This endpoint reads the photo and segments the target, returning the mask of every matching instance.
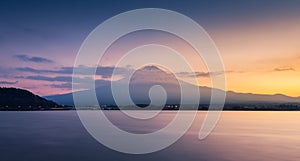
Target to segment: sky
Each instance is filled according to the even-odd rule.
[[[300,34],[299,30],[300,24],[300,1],[294,0],[285,1],[279,0],[227,1],[164,1],[103,1],[99,0],[75,1],[40,1],[2,0],[0,4],[0,52],[1,56],[0,73],[0,86],[25,88],[37,94],[44,96],[48,95],[66,93],[71,91],[72,68],[78,51],[83,41],[94,28],[111,17],[126,11],[141,8],[163,8],[179,12],[191,18],[202,26],[214,41],[222,57],[226,73],[227,90],[248,93],[271,94],[284,94],[290,96],[300,96]],[[164,44],[177,49],[187,56],[193,52],[187,44],[173,35],[157,31],[141,31],[127,35],[114,43],[101,62],[97,78],[101,81],[109,81],[114,64],[124,51],[127,51],[139,45],[154,43]],[[194,59],[190,61],[197,66],[199,85],[210,86],[210,79],[206,68],[201,59]],[[125,77],[128,70],[133,70],[131,67],[119,69],[119,78]],[[178,68],[178,73],[185,73]],[[189,80],[188,75],[184,79]]]

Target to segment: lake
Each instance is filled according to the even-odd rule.
[[[31,112],[27,111],[13,112],[0,112],[0,161],[88,161],[111,160],[115,161],[154,160],[176,160],[180,161],[184,160],[193,161],[278,161],[300,161],[300,112],[272,112],[268,111],[256,112],[243,112],[229,111],[223,112],[219,122],[213,132],[204,140],[198,140],[198,133],[206,112],[200,110],[192,126],[186,134],[174,144],[163,150],[153,153],[142,155],[136,155],[120,153],[109,149],[96,141],[85,129],[81,123],[77,115],[76,111],[45,111]],[[114,123],[122,129],[137,133],[146,133],[154,131],[166,125],[173,117],[176,111],[164,111],[155,119],[149,122],[143,121],[147,125],[124,121],[119,111],[107,111],[105,112]]]

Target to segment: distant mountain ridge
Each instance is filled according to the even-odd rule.
[[[48,100],[23,89],[11,88],[4,88],[0,87],[0,110],[36,110],[49,109],[60,106],[56,103]]]
[[[187,88],[199,88],[200,94],[200,104],[209,104],[211,95],[211,88],[203,86],[196,86],[180,80],[177,80],[173,74],[167,73],[159,68],[155,66],[146,66],[136,71],[131,78],[125,78],[117,81],[116,84],[124,84],[130,79],[129,90],[130,88],[130,96],[134,103],[139,104],[150,104],[149,93],[150,88],[154,85],[161,85],[165,90],[167,94],[167,104],[176,104],[180,103],[180,96],[181,96],[179,83],[183,84]],[[275,95],[259,94],[243,93],[239,93],[231,91],[226,91],[226,104],[232,104],[236,103],[240,104],[271,103],[300,103],[300,97],[291,97],[279,94]],[[115,101],[112,95],[110,82],[101,82],[100,84],[96,84],[96,94],[100,104],[115,105]],[[57,102],[61,104],[68,105],[73,105],[73,100],[72,93],[67,93],[69,94],[55,95],[44,97]],[[79,91],[80,95],[85,96],[85,93],[88,93],[88,89],[84,91]],[[93,106],[88,102],[84,102],[84,98],[82,100],[86,106]],[[126,94],[126,91],[121,90],[118,92]]]

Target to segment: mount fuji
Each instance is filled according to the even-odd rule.
[[[115,82],[113,82],[120,85],[129,81],[129,92],[131,98],[135,104],[150,104],[149,91],[154,85],[159,85],[163,87],[167,95],[166,102],[168,104],[179,104],[181,95],[180,88],[180,84],[184,84],[185,88],[199,88],[200,94],[200,99],[199,97],[200,104],[207,104],[210,102],[211,92],[212,88],[203,86],[198,86],[176,79],[175,75],[166,72],[158,67],[154,66],[146,66],[142,68],[135,71],[131,78],[126,77]],[[291,97],[280,94],[271,95],[263,94],[239,93],[231,91],[226,91],[226,103],[252,104],[255,103],[300,103],[300,97]],[[111,89],[111,81],[99,81],[96,85],[95,89],[98,101],[100,105],[106,104],[107,105],[116,105]],[[47,96],[45,98],[56,102],[63,105],[67,105],[74,106],[72,93],[71,93],[57,95]],[[86,100],[82,98],[82,104],[85,106],[94,106],[89,102],[83,102]],[[90,91],[88,90],[84,90],[82,91],[78,91],[80,95],[84,95]],[[124,92],[124,89],[118,89],[120,93]],[[192,93],[188,93],[188,97],[192,97]]]

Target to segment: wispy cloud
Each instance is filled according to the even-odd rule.
[[[295,71],[295,69],[291,67],[281,67],[277,68],[275,68],[272,70],[278,72],[283,71]]]
[[[41,57],[37,57],[33,56],[33,57],[23,54],[21,55],[14,55],[14,57],[15,57],[22,61],[28,62],[43,63],[53,63],[53,61],[49,59]]]
[[[45,81],[56,82],[70,82],[72,81],[72,77],[70,76],[61,76],[51,77],[45,76],[38,75],[34,76],[29,76],[23,77],[24,79],[35,80]]]
[[[179,76],[186,77],[195,77],[193,76],[200,77],[209,77],[210,75],[210,73],[208,72],[197,72],[193,73],[187,72],[181,72],[177,73]]]
[[[26,72],[38,74],[45,74],[49,73],[52,74],[50,73],[57,74],[72,74],[72,70],[68,71],[70,70],[63,70],[65,69],[57,70],[50,70],[40,69],[36,69],[28,67],[23,67],[25,68],[21,67],[23,68],[17,68],[15,69],[22,72]]]
[[[63,83],[61,84],[52,84],[49,86],[53,88],[66,89],[72,89],[72,83]]]
[[[45,81],[52,82],[72,82],[72,76],[59,76],[51,77],[39,75],[33,75],[35,76],[30,76],[22,77],[24,76],[18,77],[15,78],[21,78],[31,80]],[[74,82],[88,82],[93,81],[93,79],[89,77],[80,78],[78,77],[74,77]]]
[[[16,70],[24,72],[26,72],[38,74],[68,74],[68,75],[73,73],[74,67],[61,67],[60,69],[56,70],[35,69],[34,68],[26,67],[25,67],[23,68],[16,68]],[[101,67],[97,67],[96,74],[103,77],[104,78],[109,78],[111,77],[114,70],[115,70],[115,74],[123,76],[127,75],[131,69],[129,68],[123,68],[119,67],[117,68],[109,66],[99,66]],[[89,67],[82,66],[80,67],[76,67],[75,70],[78,71],[77,74],[82,75],[91,75],[92,71],[93,73],[93,68]]]
[[[72,89],[72,82],[62,82],[64,83],[56,84],[52,84],[49,86],[53,88],[64,89]],[[112,82],[105,80],[95,80],[95,83],[96,87],[103,86],[107,86]],[[79,84],[80,83],[76,83],[76,88],[83,88],[83,89],[90,86],[86,85],[86,82],[82,82]]]
[[[0,81],[0,84],[5,85],[13,85],[18,83],[18,81]]]
[[[232,71],[228,71],[222,72],[223,71],[217,72],[196,72],[192,73],[188,72],[184,72],[176,73],[180,76],[185,77],[207,77],[220,75],[224,73],[245,73],[242,71],[234,71],[230,70]]]
[[[247,71],[240,71],[229,70],[224,72],[228,73],[245,73]]]
[[[56,82],[62,82],[71,83],[73,81],[75,83],[81,82],[85,83],[89,83],[95,80],[91,77],[80,77],[64,76],[58,76],[52,77],[39,75],[36,75],[32,76],[18,76],[14,78],[22,79],[35,80],[39,81]]]

